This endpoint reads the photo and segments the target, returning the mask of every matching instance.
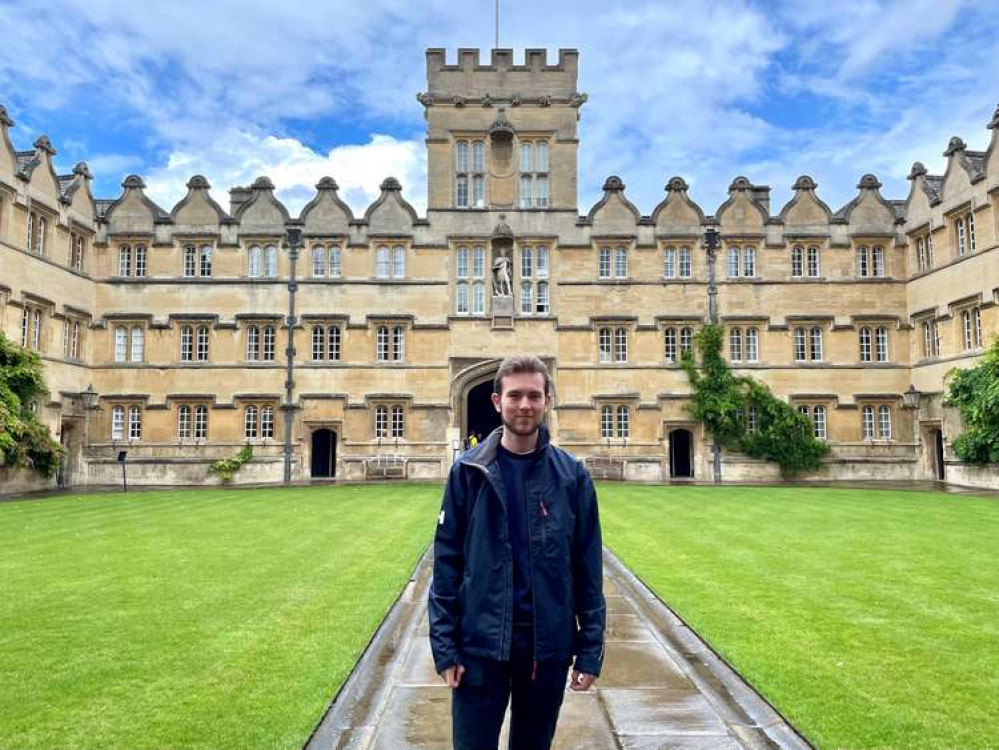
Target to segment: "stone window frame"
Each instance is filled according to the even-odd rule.
[[[809,420],[812,425],[812,435],[816,440],[829,441],[829,419],[830,405],[825,402],[804,401],[800,402],[795,401],[794,405],[797,411],[802,414]],[[820,414],[822,418],[818,418]]]
[[[516,155],[518,168],[517,189],[517,205],[519,209],[546,209],[551,207],[552,201],[551,169],[552,137],[543,135],[526,135],[518,139]],[[529,161],[525,170],[525,148],[529,149]],[[544,185],[544,196],[539,188]],[[539,157],[541,153],[545,154],[544,160]],[[529,186],[530,194],[527,194],[526,186]]]
[[[117,261],[114,276],[118,278],[145,278],[148,274],[148,244],[143,241],[123,241],[116,246],[117,252],[116,259]]]
[[[454,189],[452,195],[454,207],[462,209],[481,209],[487,207],[487,182],[485,178],[488,162],[487,139],[479,133],[475,135],[463,135],[455,138],[452,148],[452,170]],[[481,198],[476,199],[476,187],[481,188]],[[477,162],[477,154],[481,155],[481,159]],[[464,157],[462,157],[462,147],[464,147]]]

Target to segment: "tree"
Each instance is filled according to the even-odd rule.
[[[47,427],[38,421],[30,406],[37,399],[48,394],[43,377],[43,366],[38,354],[14,344],[0,331],[0,463],[9,467],[32,467],[46,477],[53,477],[57,471],[63,449],[52,437]]]
[[[976,367],[950,370],[947,377],[949,381],[945,403],[958,409],[966,430],[953,441],[953,448],[956,455],[964,462],[975,464],[999,463],[999,339],[997,339]]]
[[[716,443],[730,449],[742,451],[753,457],[778,462],[783,477],[791,477],[802,472],[820,468],[822,457],[830,451],[827,444],[814,438],[810,420],[784,401],[775,397],[766,385],[749,377],[739,377],[733,373],[722,355],[724,343],[724,328],[713,324],[704,327],[695,338],[703,361],[699,370],[692,352],[685,353],[681,363],[693,386],[692,400],[687,408],[696,419],[704,424]],[[751,409],[755,415],[754,430],[749,432],[748,415]]]

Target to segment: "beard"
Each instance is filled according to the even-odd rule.
[[[516,415],[513,420],[509,420],[504,417],[501,420],[505,429],[520,437],[529,437],[537,432],[543,420],[543,413],[536,418],[531,415]]]

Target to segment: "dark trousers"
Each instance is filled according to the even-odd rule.
[[[540,662],[534,677],[533,646],[530,630],[525,636],[515,630],[510,662],[467,659],[465,676],[459,687],[452,691],[452,722],[453,746],[455,750],[497,750],[502,722],[509,702],[511,710],[509,750],[550,750],[565,691],[569,664],[564,662]]]

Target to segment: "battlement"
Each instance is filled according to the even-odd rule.
[[[504,98],[546,96],[555,99],[571,99],[576,93],[578,70],[578,49],[559,49],[557,64],[549,65],[546,49],[525,49],[522,64],[514,63],[514,50],[507,48],[490,50],[490,64],[482,65],[478,48],[458,48],[456,63],[448,64],[444,48],[430,48],[426,53],[428,95],[446,99],[453,96],[480,97],[487,94],[494,99]]]

